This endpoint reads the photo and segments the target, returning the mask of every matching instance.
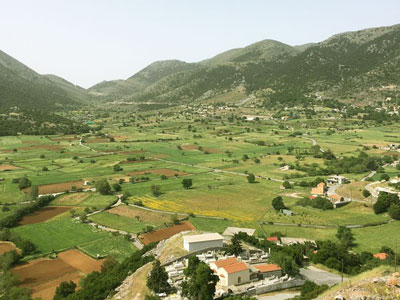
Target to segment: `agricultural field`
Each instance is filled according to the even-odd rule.
[[[100,230],[86,224],[79,223],[79,222],[70,218],[62,218],[47,222],[18,226],[12,230],[22,237],[31,240],[36,247],[36,252],[32,255],[41,256],[51,253],[53,251],[62,251],[76,247],[88,250],[86,252],[94,257],[98,255],[104,256],[109,248],[108,241],[112,240],[115,247],[121,246],[120,252],[113,250],[113,252],[120,259],[128,256],[135,251],[135,247],[130,247],[131,243],[120,236],[114,237],[111,233]]]
[[[321,110],[321,119],[307,118],[301,113],[285,122],[278,118],[270,119],[272,115],[266,108],[249,107],[236,107],[234,111],[213,109],[213,113],[204,117],[194,108],[182,108],[188,113],[184,116],[178,108],[167,108],[161,115],[154,112],[137,112],[141,117],[133,118],[131,112],[114,111],[106,118],[94,119],[93,132],[83,135],[72,135],[0,137],[0,221],[31,202],[31,187],[37,186],[39,195],[58,194],[48,205],[23,218],[11,231],[35,244],[36,251],[23,259],[29,264],[37,259],[45,260],[54,251],[60,253],[74,249],[93,259],[111,257],[121,261],[138,249],[127,237],[107,231],[123,231],[145,244],[165,239],[178,232],[191,230],[223,233],[228,226],[255,228],[257,236],[263,237],[277,231],[286,236],[322,240],[327,239],[334,240],[338,226],[344,225],[351,226],[356,240],[354,251],[378,252],[382,246],[396,247],[393,237],[400,226],[387,212],[375,215],[373,207],[376,200],[364,192],[371,182],[388,189],[390,182],[378,182],[384,173],[395,180],[400,171],[393,163],[384,163],[366,180],[371,171],[356,166],[338,171],[339,162],[346,159],[353,160],[364,155],[394,160],[398,151],[384,149],[388,144],[400,142],[399,126],[392,124],[365,127],[358,119],[342,119],[338,122],[329,119],[327,110]],[[326,181],[338,172],[351,181],[336,188],[335,193],[353,201],[338,208],[324,210],[319,208],[298,205],[299,200],[309,197],[315,181]],[[293,215],[274,210],[273,199],[281,196],[285,206]],[[103,194],[94,189],[99,181],[107,183],[111,188]],[[262,120],[246,121],[240,115],[269,116]],[[22,178],[27,178],[32,186],[19,186]],[[65,279],[78,280],[72,270]],[[192,180],[192,186],[183,186],[185,180]],[[254,182],[249,182],[249,174],[255,174]],[[171,226],[178,219],[187,221]],[[95,130],[96,122],[101,125],[101,130]],[[333,153],[335,160],[325,154]],[[289,187],[284,187],[285,180]]]
[[[80,279],[84,276],[94,271],[100,271],[103,260],[96,260],[75,249],[59,253],[57,258],[53,259],[46,259],[40,258],[18,266],[13,268],[12,272],[17,275],[20,281],[20,286],[22,287],[31,289],[33,297],[39,297],[44,300],[51,300],[57,287],[62,281],[71,280],[78,284]]]

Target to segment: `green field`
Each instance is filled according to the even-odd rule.
[[[42,255],[47,254],[53,251],[63,251],[63,250],[76,247],[95,258],[99,255],[100,257],[110,256],[120,261],[129,256],[136,250],[132,243],[128,241],[122,236],[115,236],[112,234],[95,228],[86,224],[77,223],[68,218],[56,219],[50,222],[35,224],[20,226],[12,230],[22,237],[32,241],[36,247],[36,252],[32,255]]]
[[[103,212],[89,217],[90,220],[95,222],[98,224],[116,229],[125,231],[131,233],[138,233],[142,231],[146,226],[155,226],[152,224],[146,224],[139,221],[133,218],[129,218],[124,216],[115,215],[107,212]]]
[[[302,109],[295,112],[296,118],[283,122],[279,118],[256,121],[244,121],[241,115],[271,116],[272,112],[265,108],[256,105],[236,108],[234,121],[230,120],[232,110],[219,110],[216,105],[212,108],[213,114],[201,118],[195,108],[170,108],[163,110],[163,116],[152,111],[146,112],[116,110],[111,112],[108,117],[97,116],[94,122],[102,125],[101,135],[86,134],[86,147],[79,145],[80,135],[71,140],[62,136],[34,136],[0,137],[0,163],[20,167],[15,170],[0,172],[0,204],[24,201],[25,197],[16,184],[11,183],[12,179],[26,176],[35,185],[61,184],[71,181],[89,181],[91,189],[97,180],[105,179],[112,185],[121,181],[122,192],[129,192],[128,204],[136,203],[159,212],[152,212],[121,205],[125,212],[104,212],[94,215],[89,219],[102,225],[136,234],[148,226],[158,227],[171,222],[171,215],[166,212],[194,214],[190,219],[199,230],[223,232],[227,226],[242,226],[255,228],[261,234],[258,221],[285,223],[295,226],[263,226],[266,232],[281,230],[289,236],[319,239],[332,238],[335,230],[305,228],[297,225],[361,225],[390,221],[388,214],[375,215],[372,208],[373,201],[362,196],[364,185],[360,180],[369,172],[353,172],[342,174],[352,180],[352,185],[341,187],[338,191],[359,201],[337,209],[324,211],[318,209],[295,205],[299,198],[309,196],[312,188],[295,186],[291,189],[281,189],[282,180],[287,179],[294,183],[313,181],[319,176],[326,180],[330,175],[316,175],[303,170],[323,168],[329,163],[327,159],[310,154],[313,138],[323,149],[332,151],[337,158],[356,156],[361,150],[372,156],[393,156],[398,152],[380,149],[388,144],[400,141],[400,126],[396,123],[388,124],[363,123],[357,118],[341,118],[341,114],[316,105],[317,117],[308,118]],[[90,244],[92,249],[98,241],[109,235],[82,224],[74,224],[66,214],[45,223],[18,227],[13,230],[33,240],[40,252]],[[72,193],[57,197],[50,205],[71,206],[80,214],[85,208],[102,209],[117,200],[117,192],[112,191],[111,195],[100,195],[96,192]],[[383,233],[378,243],[372,240],[379,237],[380,230],[394,234],[397,222],[386,225],[353,230],[359,242],[358,250],[377,250],[377,245],[386,244],[393,245],[390,235]],[[283,197],[285,205],[294,212],[295,216],[287,216],[274,210],[272,206],[272,199],[278,195]],[[383,171],[394,178],[400,171],[393,167],[386,167]],[[189,189],[182,188],[182,180],[186,178],[193,179],[193,186]],[[247,183],[247,172],[261,177],[254,183]],[[150,191],[153,185],[160,187],[161,195],[156,196]],[[296,166],[299,170],[284,170],[280,168],[285,165]],[[148,181],[131,183],[130,180],[146,177]],[[77,118],[86,121],[86,116],[74,111]],[[114,138],[114,143],[104,138],[104,134]],[[120,164],[122,170],[114,171],[115,164]],[[0,218],[10,213],[0,211]],[[374,177],[377,181],[382,173],[377,173]],[[224,219],[207,219],[201,216]],[[91,144],[94,138],[101,139]]]

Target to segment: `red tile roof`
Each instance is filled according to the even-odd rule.
[[[270,241],[274,242],[278,242],[278,237],[267,237],[267,240]]]
[[[216,261],[215,264],[218,268],[224,267],[229,265],[238,263],[238,261],[236,257],[231,257],[233,258],[229,258]]]
[[[263,264],[261,265],[255,265],[254,267],[258,270],[263,273],[268,272],[278,271],[282,268],[275,264]]]
[[[378,253],[373,255],[375,259],[376,258],[377,258],[381,260],[385,260],[388,256],[388,254],[386,253]]]
[[[228,274],[234,273],[242,271],[247,270],[249,269],[247,265],[243,262],[239,262],[239,263],[228,265],[224,267],[223,267]]]

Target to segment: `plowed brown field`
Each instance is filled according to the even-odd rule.
[[[12,271],[17,274],[20,281],[20,287],[24,287],[32,290],[32,297],[40,297],[44,300],[50,300],[54,297],[55,290],[62,281],[67,281],[71,280],[78,284],[80,278],[94,271],[100,271],[103,260],[96,260],[75,249],[60,253],[56,259],[39,259],[33,260],[23,265],[15,267]]]
[[[39,210],[24,217],[22,220],[19,224],[22,225],[32,224],[39,223],[46,221],[62,213],[71,209],[73,207],[59,207],[56,206],[52,207],[46,207]]]
[[[139,238],[144,245],[147,245],[153,242],[156,242],[167,239],[172,236],[180,232],[193,230],[197,230],[196,229],[190,222],[187,221],[180,224],[174,225],[173,226],[157,230],[153,232],[140,235]]]
[[[42,185],[38,186],[39,190],[39,194],[49,194],[62,192],[69,191],[71,190],[72,186],[74,186],[78,189],[82,188],[83,189],[88,187],[84,185],[84,181],[77,180],[79,181],[74,181],[59,183],[54,184]],[[30,188],[25,188],[23,191],[27,193],[28,192]]]

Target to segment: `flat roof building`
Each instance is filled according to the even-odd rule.
[[[208,233],[206,234],[192,235],[186,236],[185,235],[183,239],[184,249],[190,252],[193,252],[210,248],[216,248],[221,247],[222,249],[223,245],[224,237],[217,233]]]

